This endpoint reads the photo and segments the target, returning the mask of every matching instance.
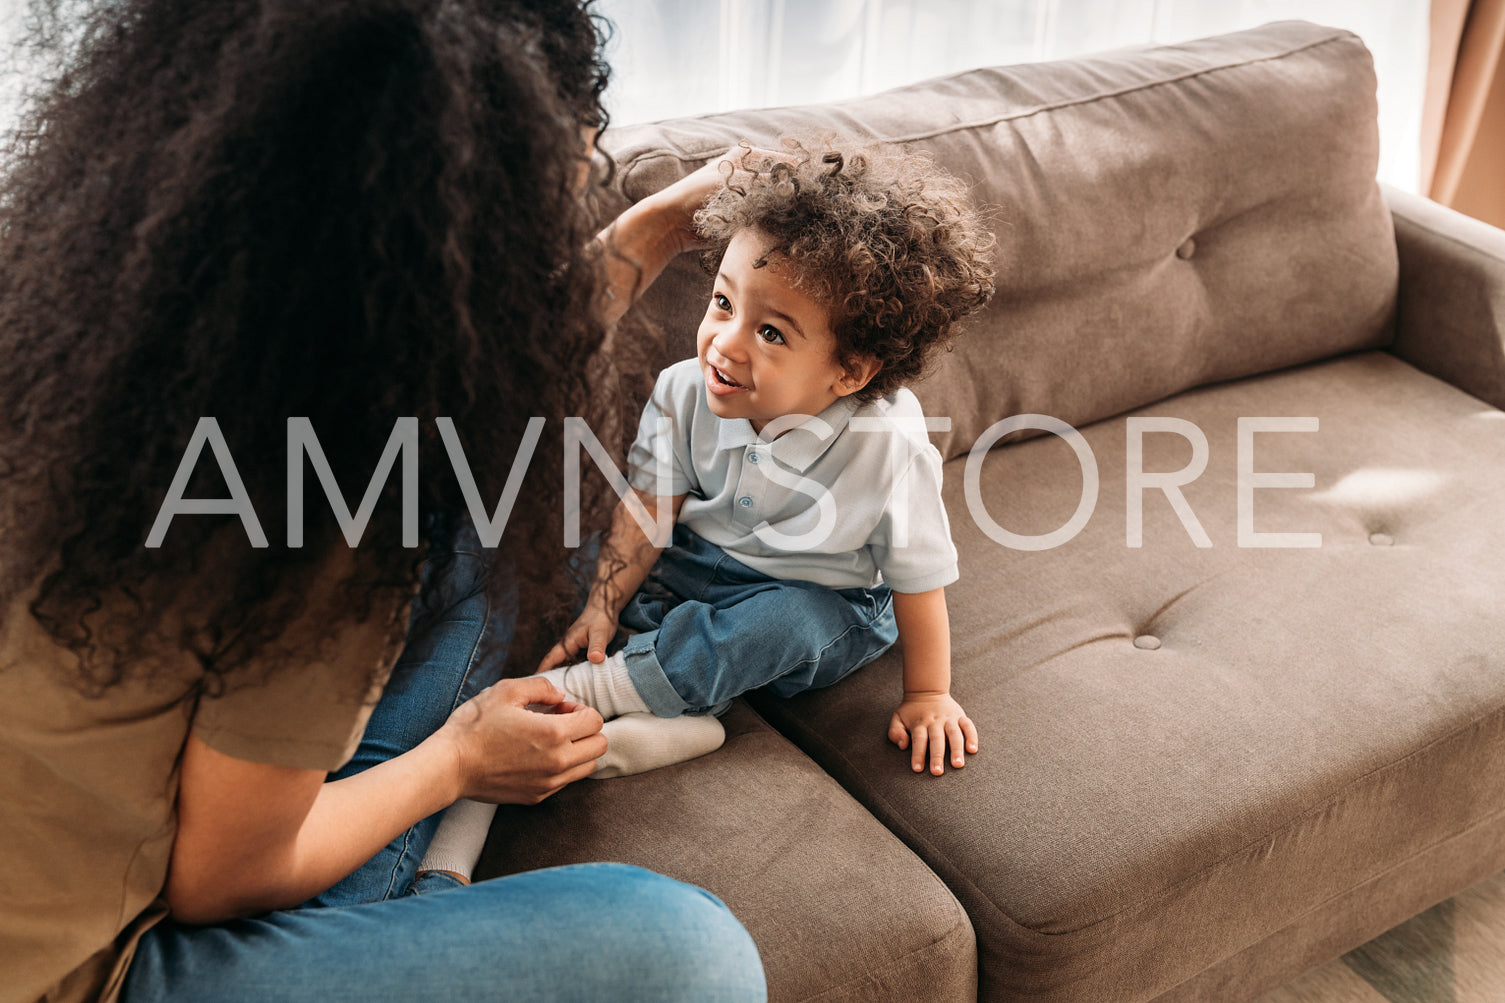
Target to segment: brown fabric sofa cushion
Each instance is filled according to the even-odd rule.
[[[1319,966],[1386,932],[1403,916],[1414,916],[1438,904],[1438,900],[1476,884],[1480,874],[1496,874],[1505,867],[1505,813],[1497,813],[1485,821],[1421,851],[1393,870],[1382,872],[1342,896],[1316,903],[1288,926],[1156,998],[1155,1003],[1195,1003],[1245,1000],[1289,980],[1292,973]],[[1480,931],[1488,938],[1495,931]]]
[[[772,1001],[819,1000],[823,1003],[926,1000],[960,1003],[976,998],[976,948],[971,923],[953,895],[923,863],[804,755],[739,701],[723,720],[729,737],[721,750],[698,760],[643,775],[575,784],[536,807],[501,806],[476,875],[485,878],[550,866],[603,860],[636,864],[700,886],[721,898],[750,932],[764,961]]]
[[[768,146],[786,136],[908,143],[974,184],[974,199],[992,208],[999,245],[999,291],[993,306],[968,327],[931,377],[914,388],[931,415],[951,417],[953,430],[936,438],[945,456],[963,453],[993,423],[1012,414],[1039,412],[1079,425],[1198,386],[1387,342],[1397,267],[1390,218],[1373,179],[1377,158],[1374,81],[1368,53],[1353,34],[1300,22],[1288,22],[1182,45],[1120,52],[1065,62],[982,69],[833,105],[742,112],[610,130],[604,141],[618,161],[617,189],[634,201],[672,182],[740,140]],[[650,291],[641,309],[666,330],[664,362],[693,355],[693,335],[709,292],[709,280],[686,255]]]
[[[947,464],[947,501],[963,568],[951,590],[955,694],[980,726],[981,751],[962,772],[916,778],[884,733],[901,686],[897,650],[834,687],[785,702],[760,698],[757,706],[932,865],[967,907],[977,931],[984,998],[1047,1000],[1148,1000],[1221,965],[1215,985],[1238,985],[1245,969],[1266,980],[1288,977],[1310,959],[1301,936],[1282,940],[1280,932],[1368,887],[1364,923],[1318,930],[1334,955],[1503,864],[1500,851],[1448,865],[1425,861],[1505,813],[1505,626],[1499,598],[1505,594],[1505,414],[1383,353],[1368,353],[1190,392],[1136,413],[1191,420],[1209,439],[1208,469],[1182,491],[1214,546],[1198,549],[1160,491],[1145,493],[1143,547],[1126,546],[1126,421],[1114,418],[1083,429],[1102,478],[1095,512],[1080,536],[1051,551],[1006,550],[983,533],[965,505],[964,460]],[[1082,485],[1075,454],[1054,436],[1005,446],[985,455],[979,485],[992,519],[1017,533],[1048,533],[1072,515]],[[1253,471],[1314,473],[1315,489],[1253,491],[1255,531],[1322,534],[1315,550],[1238,547],[1238,420],[1241,416],[1316,416],[1318,431],[1254,435]],[[1189,463],[1192,449],[1177,435],[1144,436],[1144,470],[1175,471]]]

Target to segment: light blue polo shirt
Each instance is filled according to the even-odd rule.
[[[631,485],[645,492],[663,494],[657,479],[661,469],[670,495],[688,494],[677,521],[755,570],[772,578],[811,581],[831,588],[872,587],[881,581],[900,593],[924,592],[957,580],[957,557],[941,495],[941,458],[924,433],[923,413],[915,396],[906,389],[862,407],[843,397],[814,417],[785,419],[781,436],[778,423],[769,423],[760,437],[747,419],[722,419],[709,410],[701,368],[693,357],[666,368],[659,376],[628,457]]]

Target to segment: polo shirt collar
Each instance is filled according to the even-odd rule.
[[[774,457],[783,465],[802,473],[833,444],[847,425],[858,405],[851,396],[840,397],[813,419],[809,419],[770,442],[764,442],[753,430],[750,421],[744,418],[730,419],[718,419],[717,450],[743,449],[757,443],[763,443]],[[830,434],[822,438],[813,427],[817,419],[829,426]]]

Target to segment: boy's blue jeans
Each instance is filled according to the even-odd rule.
[[[617,864],[587,864],[529,872],[467,886],[434,872],[415,882],[415,872],[440,819],[437,814],[408,829],[348,878],[301,907],[201,928],[164,921],[145,933],[125,978],[124,1003],[151,1001],[406,1001],[439,999],[576,1000],[763,1000],[766,996],[763,972],[752,939],[719,900],[705,891],[638,868]],[[484,657],[483,637],[504,642],[511,633],[511,618],[489,605],[478,579],[482,559],[471,537],[442,581],[425,587],[442,589],[445,612],[426,637],[411,639],[373,713],[356,756],[330,779],[348,776],[411,748],[439,727],[454,708],[494,680],[506,653],[503,642]]]
[[[878,657],[898,639],[889,587],[834,589],[804,581],[772,579],[733,559],[725,551],[677,524],[671,546],[662,553],[647,582],[627,604],[618,622],[633,634],[622,649],[633,684],[653,712],[664,718],[686,713],[723,713],[733,697],[762,686],[782,697],[831,684]]]

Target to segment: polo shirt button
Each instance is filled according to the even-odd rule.
[[[1378,546],[1392,546],[1395,540],[1389,535],[1381,532],[1371,533],[1368,539],[1371,545]]]
[[[744,508],[748,508],[752,506],[753,502],[752,498],[749,496],[744,496],[739,499],[739,505]]]
[[[1194,255],[1196,248],[1196,244],[1193,238],[1188,237],[1176,250],[1176,254],[1180,259],[1185,260],[1189,259]]]
[[[1133,645],[1137,648],[1144,650],[1155,650],[1161,647],[1161,642],[1158,637],[1151,635],[1139,635],[1133,639]]]
[[[760,454],[756,452],[751,452],[748,457],[750,463],[756,464],[760,462]]]

